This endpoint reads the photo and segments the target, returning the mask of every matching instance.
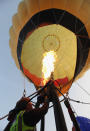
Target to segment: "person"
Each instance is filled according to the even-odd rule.
[[[9,112],[8,120],[9,122],[5,129],[3,130],[6,131],[35,131],[35,127],[36,125],[45,114],[47,113],[49,105],[49,101],[48,98],[46,98],[42,107],[34,108],[33,109],[32,103],[31,103],[29,98],[23,97],[25,98],[21,98],[17,103],[15,108]],[[38,100],[40,103],[40,98],[41,100],[40,96]]]

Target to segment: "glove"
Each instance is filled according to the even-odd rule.
[[[44,99],[46,100],[43,102],[49,103],[49,98],[48,97]]]
[[[16,110],[14,109],[10,111],[7,119],[9,121],[13,121],[16,115]]]
[[[38,102],[40,103],[44,103],[44,96],[38,96],[37,99]]]

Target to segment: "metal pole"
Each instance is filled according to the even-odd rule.
[[[45,127],[45,116],[43,116],[41,120],[41,124],[40,131],[44,131]],[[39,104],[41,103],[37,102],[35,107],[37,108],[41,105]],[[37,131],[37,130],[36,129],[36,131]]]
[[[76,130],[76,131],[80,131],[80,128],[76,119],[73,111],[72,110],[69,102],[67,98],[64,102],[67,108],[71,119]]]
[[[41,120],[41,126],[40,131],[44,131],[45,127],[44,124],[45,126],[45,116],[43,116],[43,118]]]
[[[53,84],[50,86],[50,88],[51,100],[54,106],[53,105],[55,118],[56,127],[57,131],[67,131],[67,129],[66,125],[65,120],[62,109],[61,104],[60,104],[58,96]]]

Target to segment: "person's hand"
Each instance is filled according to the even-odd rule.
[[[45,96],[45,98],[44,102],[49,103],[49,99],[48,96]]]
[[[16,114],[16,110],[15,109],[11,109],[13,110],[9,111],[9,114],[7,120],[12,122]]]
[[[41,96],[41,95],[37,97],[37,101],[42,104],[43,102],[44,104],[44,96]]]

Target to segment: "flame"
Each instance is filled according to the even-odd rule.
[[[43,64],[42,70],[44,79],[43,82],[45,84],[49,77],[50,78],[51,77],[51,73],[54,72],[54,64],[56,60],[56,53],[54,51],[51,51],[44,53],[44,57],[42,62]]]

